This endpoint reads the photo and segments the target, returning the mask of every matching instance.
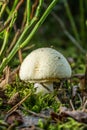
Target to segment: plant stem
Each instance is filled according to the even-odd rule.
[[[9,33],[9,29],[7,28],[4,34],[5,38],[4,36],[4,39],[0,53],[0,58],[2,54],[3,53],[6,46],[8,42]]]
[[[31,10],[31,0],[27,0],[27,26],[30,22],[30,18]]]
[[[0,53],[0,57],[1,57],[7,45],[10,32],[10,31],[12,28],[14,24],[17,17],[16,11],[15,14],[13,16],[9,25],[5,31],[4,36],[5,34],[5,36],[2,46]]]
[[[18,41],[11,52],[8,56],[6,59],[5,57],[0,66],[0,72],[2,72],[5,66],[10,62],[13,57],[17,52],[20,48],[22,48],[28,44],[34,35],[41,25],[45,20],[49,14],[52,10],[55,5],[58,1],[59,0],[53,0],[44,13],[38,22],[35,26],[33,30],[32,30],[30,34],[25,41],[21,44],[20,43],[21,40],[24,33],[25,35],[26,31],[30,26],[24,30],[23,34],[20,36],[20,40],[18,40]]]

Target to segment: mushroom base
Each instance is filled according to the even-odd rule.
[[[44,83],[36,83],[35,82],[34,87],[36,90],[36,94],[37,94],[41,92],[43,93],[43,95],[47,93],[53,92],[53,83],[51,82],[48,82]]]

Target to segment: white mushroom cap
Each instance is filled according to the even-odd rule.
[[[65,57],[60,53],[57,51],[51,48],[41,48],[37,49],[33,51],[26,57],[21,65],[19,75],[21,80],[22,80],[34,83],[37,82],[49,82],[58,81],[63,78],[66,78],[71,77],[71,68]]]

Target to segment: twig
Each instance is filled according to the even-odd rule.
[[[39,0],[35,0],[35,2],[32,6],[31,16],[31,20],[33,18],[35,9],[36,9],[36,7],[39,2]]]
[[[18,103],[10,109],[7,113],[10,113],[16,110],[26,99],[30,96],[31,92]]]
[[[47,119],[51,118],[49,117],[39,113],[36,113],[28,109],[26,109],[23,107],[21,107],[21,109],[26,111],[31,114],[35,116]]]
[[[71,99],[70,100],[70,104],[72,108],[73,111],[75,111],[75,109]]]
[[[36,44],[33,44],[31,45],[24,48],[23,47],[23,51],[25,51],[30,49],[36,46],[34,45]]]
[[[13,70],[10,74],[11,77],[17,73],[18,73],[20,66],[17,66],[19,67],[15,67],[17,68]]]
[[[81,104],[81,108],[83,106],[83,102],[81,97],[79,93],[78,92],[78,97],[79,97]]]
[[[84,112],[87,106],[87,100],[86,100],[83,106],[82,112],[83,110]]]
[[[26,25],[27,14],[26,13],[26,7],[23,15],[23,18],[21,26],[21,33]]]
[[[15,10],[17,10],[18,12],[18,10],[24,1],[25,0],[20,0],[18,4],[17,5]]]
[[[20,48],[18,51],[18,55],[20,63],[22,63],[23,59],[22,54],[22,50]]]
[[[0,126],[3,126],[8,127],[8,124],[5,122],[0,120]]]
[[[10,18],[5,24],[3,24],[5,25],[0,28],[0,32],[2,32],[6,27],[7,29],[7,27],[9,24],[11,20]]]
[[[74,74],[71,76],[71,80],[73,78],[77,78],[81,79],[85,77],[85,74]]]
[[[16,127],[16,123],[12,123],[7,129],[8,130],[12,130]]]
[[[8,54],[10,52],[12,48],[15,44],[17,40],[20,35],[20,33],[21,33],[19,29],[18,28],[17,32],[16,32],[14,37],[7,51]]]

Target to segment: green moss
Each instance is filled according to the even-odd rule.
[[[85,130],[87,127],[87,125],[82,123],[79,123],[71,118],[68,118],[68,120],[64,122],[57,121],[59,122],[55,123],[50,123],[50,120],[46,121],[48,122],[42,123],[41,119],[39,122],[40,123],[38,123],[40,128],[48,130],[79,130],[77,129],[81,130]]]

